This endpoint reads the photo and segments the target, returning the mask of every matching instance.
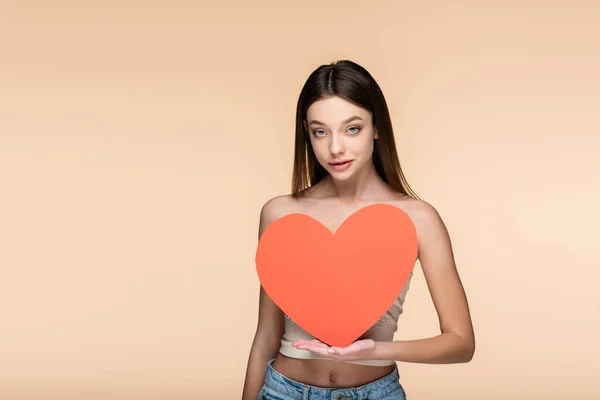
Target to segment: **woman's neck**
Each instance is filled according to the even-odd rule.
[[[373,194],[378,193],[385,189],[385,183],[377,173],[373,164],[371,164],[363,170],[358,172],[351,179],[343,181],[336,181],[330,174],[326,179],[328,189],[326,197],[337,198],[341,203],[348,204],[356,204],[368,197],[372,197]]]

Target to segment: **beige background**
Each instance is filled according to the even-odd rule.
[[[239,399],[256,320],[258,282],[254,268],[258,213],[267,198],[289,191],[292,165],[294,113],[299,90],[310,72],[320,64],[347,57],[365,66],[380,83],[389,103],[403,169],[418,194],[437,208],[447,224],[471,306],[477,338],[477,350],[472,363],[461,365],[420,365],[400,363],[401,379],[410,399],[599,399],[600,319],[598,231],[600,119],[600,3],[592,1],[343,1],[185,3],[181,2],[0,2],[0,400],[75,399]],[[438,334],[437,319],[418,263],[396,339],[418,338]]]

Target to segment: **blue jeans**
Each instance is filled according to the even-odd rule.
[[[399,381],[399,373],[396,365],[391,373],[381,378],[369,383],[360,386],[348,388],[325,388],[308,385],[292,380],[281,374],[272,368],[273,358],[267,364],[264,384],[259,393],[258,400],[406,400],[406,395]]]

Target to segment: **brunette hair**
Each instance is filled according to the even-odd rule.
[[[375,80],[365,68],[349,60],[342,60],[322,65],[310,74],[301,91],[297,102],[295,132],[295,145],[291,196],[296,197],[304,190],[317,183],[327,176],[327,172],[319,163],[312,148],[309,137],[309,133],[304,126],[307,110],[311,104],[318,100],[328,97],[335,96],[341,97],[371,112],[373,117],[372,123],[378,134],[378,139],[374,142],[373,162],[378,175],[395,190],[415,198],[419,198],[409,185],[402,171],[397,153],[392,124],[387,105],[381,89]]]

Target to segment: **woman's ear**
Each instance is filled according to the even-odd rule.
[[[375,127],[374,132],[374,139],[378,139],[379,138],[377,129]]]

